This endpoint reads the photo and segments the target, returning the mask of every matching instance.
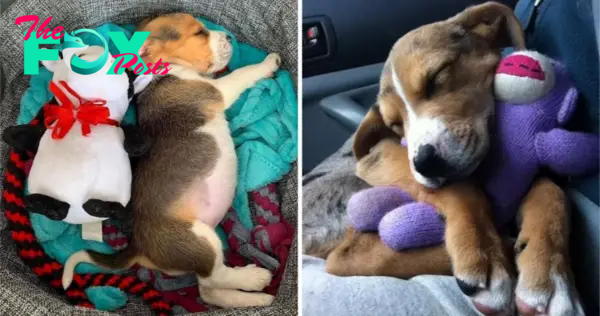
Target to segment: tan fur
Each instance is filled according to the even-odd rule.
[[[159,84],[156,85],[156,91],[154,95],[153,103],[159,104],[163,106],[176,105],[199,105],[198,109],[204,122],[213,119],[216,113],[223,113],[225,107],[222,94],[214,86],[207,82],[199,81],[184,80],[173,76],[167,76],[160,79]]]
[[[470,8],[448,20],[423,26],[406,34],[395,44],[383,69],[377,106],[369,112],[357,131],[354,144],[354,152],[357,159],[357,175],[372,185],[395,185],[405,190],[416,200],[433,204],[446,219],[446,246],[452,261],[455,274],[474,274],[484,279],[491,265],[508,268],[501,240],[495,231],[489,212],[490,206],[483,192],[474,185],[467,182],[460,182],[433,191],[418,183],[412,175],[407,150],[398,144],[398,140],[377,142],[385,138],[406,136],[410,122],[408,113],[409,107],[403,100],[410,101],[410,110],[418,115],[424,113],[444,121],[446,126],[464,137],[478,138],[469,130],[475,124],[470,121],[493,110],[492,82],[496,65],[500,58],[500,47],[510,40],[518,48],[524,47],[523,35],[516,19],[509,8],[496,3],[488,3]],[[404,96],[400,96],[394,84],[394,72],[403,84]],[[432,80],[435,88],[430,92]],[[483,257],[480,253],[489,253]]]
[[[399,40],[392,50],[382,74],[377,105],[370,110],[355,134],[354,153],[357,159],[357,175],[373,186],[394,185],[408,192],[415,200],[430,203],[446,220],[445,253],[432,248],[413,252],[394,252],[386,248],[376,235],[349,230],[341,243],[327,258],[327,271],[337,275],[381,275],[408,278],[420,274],[452,272],[459,279],[465,277],[478,281],[481,288],[487,288],[503,295],[494,298],[488,294],[478,297],[488,302],[498,302],[498,297],[510,300],[511,280],[516,270],[510,259],[512,255],[498,235],[492,222],[489,203],[477,184],[466,180],[453,183],[435,190],[428,189],[416,181],[411,170],[407,149],[399,144],[399,138],[406,135],[410,123],[408,110],[442,119],[456,137],[482,142],[481,136],[472,132],[475,125],[473,120],[493,107],[492,83],[496,65],[500,58],[499,48],[510,42],[519,49],[524,47],[523,35],[509,8],[496,3],[488,3],[470,8],[449,20],[424,26],[409,33]],[[568,225],[565,193],[548,179],[539,179],[523,202],[520,213],[522,224],[516,247],[518,269],[520,273],[516,293],[518,307],[522,314],[535,314],[535,310],[519,301],[524,297],[537,304],[546,304],[554,296],[553,309],[570,311],[582,309],[573,290],[573,280],[568,261]],[[401,80],[404,96],[399,96],[392,77],[394,69]],[[426,83],[432,81],[431,73],[435,73],[435,93],[428,92]],[[475,300],[475,307],[486,313],[496,313]],[[464,30],[471,35],[465,38]]]
[[[80,252],[68,260],[68,266],[63,275],[63,286],[68,286],[72,280],[74,267],[80,262],[88,262],[114,269],[126,268],[136,263],[173,274],[192,272],[197,274],[202,296],[207,302],[224,307],[267,305],[275,299],[272,295],[239,291],[259,291],[269,284],[272,276],[268,270],[251,265],[235,269],[224,266],[222,245],[214,229],[232,202],[236,182],[237,164],[234,147],[224,112],[247,89],[260,80],[273,74],[279,68],[280,60],[278,54],[271,54],[261,63],[241,68],[219,79],[214,79],[204,73],[216,71],[229,61],[230,49],[224,32],[203,32],[203,25],[190,14],[170,14],[143,22],[139,30],[152,32],[141,52],[145,62],[172,62],[170,74],[156,77],[138,97],[138,120],[141,129],[153,142],[149,152],[139,162],[135,175],[132,195],[133,205],[133,238],[126,249],[114,255],[108,255],[92,252]],[[218,182],[218,191],[207,189]]]
[[[552,280],[548,277],[553,273],[564,276],[572,281],[569,265],[568,249],[569,239],[569,221],[567,217],[567,200],[563,191],[549,179],[543,178],[536,182],[526,197],[521,207],[520,216],[522,220],[521,229],[515,247],[517,255],[517,263],[520,271],[524,276],[523,281],[529,290],[544,290],[553,288]]]
[[[453,264],[454,274],[461,273],[486,275],[490,265],[498,265],[506,267],[510,265],[504,254],[502,241],[495,231],[490,214],[490,205],[483,192],[475,185],[468,182],[460,182],[435,190],[428,189],[417,183],[411,176],[406,149],[398,144],[397,140],[385,139],[375,146],[369,154],[357,162],[357,175],[368,183],[375,186],[393,185],[401,188],[411,195],[415,200],[428,203],[434,206],[446,220],[446,248]],[[357,265],[351,265],[348,258],[328,257],[328,267],[333,274],[341,268],[349,273],[361,271],[350,271],[350,267],[359,267],[361,259],[355,256],[361,250],[353,250],[354,246],[364,250],[357,241],[363,238],[370,240],[371,236],[362,237],[358,232],[359,237],[355,237],[354,241],[348,239],[348,234],[344,239],[343,246],[352,250],[343,252],[338,249],[333,251],[340,256],[352,257],[352,261],[356,260]],[[398,275],[415,276],[403,271],[404,266],[395,266],[399,271],[381,270],[373,270],[373,274],[381,273],[392,276]],[[435,262],[447,265],[438,267],[434,270],[448,271],[450,261],[439,260]],[[414,260],[416,265],[427,264],[428,257],[424,256]],[[387,261],[403,260],[404,253],[397,253],[396,257],[392,256]],[[485,256],[481,256],[482,252],[489,253]],[[385,262],[380,266],[387,267]]]
[[[141,31],[150,31],[151,34],[147,41],[146,53],[141,56],[145,62],[155,63],[160,59],[165,62],[178,64],[195,69],[200,72],[206,73],[210,67],[213,53],[209,46],[209,33],[203,34],[204,25],[189,14],[179,13],[164,15],[150,21],[145,21],[138,29]]]
[[[395,90],[392,76],[394,71],[403,84],[403,88],[406,99],[410,101],[413,111],[418,115],[427,115],[444,121],[447,127],[456,132],[458,137],[469,137],[474,126],[473,120],[483,115],[487,115],[493,106],[492,84],[496,66],[500,58],[499,48],[507,41],[511,41],[516,48],[524,48],[523,35],[517,20],[508,8],[500,4],[488,3],[467,10],[448,20],[423,26],[404,35],[393,47],[384,67],[380,82],[380,91],[377,103],[385,125],[401,136],[405,135],[410,123],[407,112],[407,106]],[[357,135],[361,135],[363,130],[380,130],[370,125],[370,120],[366,119],[361,126]],[[426,96],[428,87],[433,84],[433,91],[431,96]],[[373,144],[362,145],[362,141],[356,140],[355,146],[368,146]],[[367,153],[363,150],[359,150],[358,160]]]
[[[340,276],[351,276],[355,275],[370,276],[384,275],[406,279],[420,274],[435,274],[448,275],[452,273],[450,260],[444,247],[439,247],[419,249],[398,253],[384,245],[380,240],[377,234],[371,233],[360,233],[350,228],[345,234],[343,241],[328,257],[326,267],[327,272]]]

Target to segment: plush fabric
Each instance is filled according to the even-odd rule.
[[[232,106],[226,113],[235,144],[238,161],[238,184],[236,188],[236,194],[233,206],[245,227],[250,230],[253,226],[250,217],[248,193],[280,179],[291,170],[292,164],[297,159],[297,128],[298,124],[297,109],[297,101],[292,79],[288,72],[279,70],[275,75],[274,79],[263,79],[253,88],[246,91]],[[239,52],[230,63],[229,68],[234,69],[243,66],[260,62],[266,57],[266,53],[249,45],[241,43],[239,47]]]
[[[229,266],[242,266],[252,263],[270,270],[274,276],[270,284],[263,291],[275,295],[280,284],[289,255],[289,250],[295,234],[295,230],[282,216],[280,209],[280,195],[275,184],[271,184],[252,192],[250,196],[253,222],[258,223],[253,230],[247,230],[238,219],[236,210],[231,208],[223,222],[223,226],[227,236],[227,241],[229,248],[225,255],[225,260]],[[193,273],[175,277],[166,274],[159,271],[146,269],[141,267],[136,269],[136,274],[140,279],[153,285],[163,295],[165,300],[173,305],[173,313],[178,314],[215,310],[215,307],[203,303],[199,295],[197,278]],[[112,233],[119,228],[112,228],[105,231],[104,239],[112,246],[117,246],[106,233]]]
[[[379,235],[384,243],[393,249],[399,250],[412,249],[422,247],[426,247],[443,243],[445,229],[444,225],[439,225],[441,218],[434,208],[429,204],[418,202],[404,204],[394,209],[383,217],[378,227]]]
[[[600,102],[599,48],[598,2],[592,0],[570,1],[545,0],[539,3],[536,16],[531,19],[534,9],[535,0],[520,0],[515,7],[515,13],[521,22],[527,29],[527,46],[556,59],[563,61],[581,94],[570,128],[599,134]],[[600,220],[600,176],[596,175],[583,179],[565,179],[565,187],[570,188],[570,196],[577,206],[574,210],[571,243],[572,264],[580,293],[584,300],[587,314],[597,314],[600,309],[600,283],[598,278],[600,262],[599,243],[600,245],[600,228],[597,224]]]
[[[547,68],[537,70],[530,68],[528,73],[524,74],[511,73],[514,81],[521,82],[521,85],[530,86],[529,82],[534,81],[530,76],[545,75],[545,82],[550,85],[549,92],[532,102],[496,102],[496,121],[490,151],[486,159],[476,172],[483,180],[494,209],[494,219],[497,227],[502,228],[515,218],[520,202],[527,193],[532,183],[542,168],[546,168],[558,175],[565,176],[580,177],[598,172],[599,142],[597,135],[569,132],[563,129],[575,111],[578,93],[564,65],[551,59]],[[532,56],[544,66],[544,56],[530,52],[524,52],[505,57],[498,69],[502,72],[505,62],[515,56]]]
[[[251,229],[252,225],[250,218],[247,196],[249,192],[278,180],[289,171],[297,156],[297,102],[292,79],[287,71],[279,70],[274,78],[262,80],[254,87],[246,91],[227,111],[227,116],[236,147],[238,159],[238,184],[233,205],[246,228]],[[50,97],[47,87],[50,78],[47,69],[41,67],[38,77],[32,76],[30,87],[21,102],[22,110],[17,121],[22,125],[36,115],[41,102],[46,102]],[[234,35],[222,27],[209,21],[201,19],[207,28],[226,32],[232,35],[233,54],[228,68],[232,70],[248,65],[261,62],[268,54],[246,43],[238,43]],[[122,31],[129,39],[135,29],[134,25],[120,26],[108,23],[93,29],[107,39],[109,32]],[[102,45],[100,39],[90,33],[82,33],[79,37],[88,45]],[[124,123],[132,124],[135,116],[134,108],[130,107]],[[118,53],[113,41],[109,41],[109,50],[113,55]]]
[[[377,231],[379,223],[382,219],[390,210],[414,200],[405,192],[395,187],[377,187],[364,190],[355,194],[349,199],[347,207],[348,219],[352,226],[362,231]],[[369,210],[368,212],[364,210]]]
[[[491,135],[490,150],[485,159],[473,175],[480,180],[492,204],[495,225],[502,232],[506,232],[508,225],[515,220],[520,204],[541,170],[546,168],[561,176],[580,177],[598,172],[600,156],[600,141],[597,135],[568,131],[563,128],[575,111],[577,91],[563,65],[536,52],[527,51],[513,53],[501,61],[496,73],[495,90],[500,92],[499,96],[503,101],[496,101],[495,122]],[[358,206],[349,209],[349,220],[358,229],[365,231],[364,227],[377,225],[382,241],[391,248],[399,250],[441,244],[444,221],[437,216],[434,208],[422,203],[407,204],[410,198],[401,205],[390,205],[386,200],[407,200],[402,193],[386,191],[380,195],[374,188],[362,192],[356,199],[365,201]],[[523,94],[524,89],[529,89],[528,94]],[[368,202],[376,199],[378,203]]]
[[[353,195],[348,202],[347,210],[349,223],[359,231],[377,231],[385,244],[391,248],[398,251],[441,244],[444,239],[444,224],[440,225],[440,219],[435,209],[428,204],[416,202],[405,192],[399,188],[386,186],[366,189]]]
[[[65,291],[61,286],[62,265],[47,254],[37,238],[28,212],[25,208],[24,202],[26,181],[30,169],[33,153],[11,149],[3,179],[2,204],[12,238],[17,246],[21,259],[36,274],[39,279],[48,284],[60,293],[64,293],[67,299],[71,304],[92,309],[94,305],[108,309],[119,308],[126,299],[125,292],[137,295],[144,299],[158,315],[163,316],[168,314],[171,306],[163,300],[161,294],[152,288],[152,286],[138,280],[132,276],[108,274],[75,274],[74,279],[74,284]],[[29,123],[32,125],[43,124],[45,111],[44,110]],[[113,289],[108,291],[98,286],[110,285]]]
[[[235,199],[233,205],[240,223],[249,229],[253,228],[249,210],[248,193],[270,182],[278,180],[289,171],[297,153],[296,147],[297,106],[291,78],[286,71],[278,71],[273,79],[262,80],[257,86],[246,91],[232,106],[227,113],[236,146],[240,168]],[[81,238],[81,226],[54,221],[32,213],[32,224],[36,232],[41,231],[45,238],[40,239],[46,252],[63,264],[71,254],[82,249],[91,249],[102,252],[112,252],[106,245]],[[43,99],[36,97],[44,95],[50,81],[32,80],[31,86],[23,98],[21,104],[23,114],[19,116],[18,123],[24,124],[30,121],[29,113],[37,113],[43,104],[38,102]],[[233,50],[232,63],[227,67],[233,69],[260,62],[266,57],[265,53],[247,44],[239,43],[233,38],[232,42]],[[102,297],[102,291],[98,289],[88,295],[92,303],[103,302],[100,306],[110,310],[118,308],[117,304],[125,301],[117,295]],[[122,28],[113,24],[104,24],[95,30],[107,37],[109,31],[124,31],[129,38],[135,26],[129,25]],[[99,272],[99,268],[89,264],[83,264],[76,267],[76,272],[81,273]],[[86,32],[81,38],[88,45],[100,44],[98,38]],[[226,30],[208,21],[202,20],[208,29]],[[135,124],[134,116],[130,114],[124,124]],[[112,54],[118,53],[114,44],[108,47]],[[40,73],[49,71],[41,66]],[[133,112],[134,107],[130,106],[129,114]],[[33,95],[29,96],[31,90]]]
[[[304,315],[329,315],[333,316],[362,315],[393,316],[399,315],[408,316],[434,315],[439,316],[450,316],[459,315],[470,316],[481,315],[473,307],[472,303],[461,291],[458,287],[454,277],[425,275],[416,277],[406,280],[388,277],[373,276],[367,277],[362,276],[340,277],[325,273],[325,260],[304,255],[302,259],[302,289],[303,293],[302,308]]]
[[[293,72],[292,79],[295,83],[297,67],[297,14],[295,1],[283,1],[275,3],[263,0],[249,1],[242,0],[212,1],[145,1],[133,0],[102,2],[80,0],[63,2],[38,0],[34,1],[18,1],[0,17],[0,34],[3,41],[0,51],[0,61],[6,76],[6,88],[0,116],[0,127],[15,125],[19,101],[28,85],[28,77],[23,75],[23,36],[26,26],[14,26],[14,19],[21,15],[36,14],[42,17],[53,16],[50,28],[61,24],[67,30],[97,26],[107,21],[112,21],[119,24],[137,23],[144,17],[172,11],[185,11],[212,20],[233,32],[240,41],[247,42],[263,50],[279,52],[283,58],[283,67]],[[0,261],[0,313],[7,314],[21,313],[41,315],[61,313],[87,315],[102,313],[98,311],[74,308],[68,305],[45,287],[39,284],[40,280],[26,269],[7,233],[0,235],[0,248],[4,251]],[[294,242],[275,305],[264,308],[221,310],[210,313],[217,315],[294,315],[296,310],[296,259]],[[295,164],[289,174],[278,185],[282,194],[282,214],[294,227],[297,223],[296,192],[297,182]],[[134,297],[124,310],[120,310],[118,314],[133,315],[147,314],[149,309]],[[7,229],[6,217],[0,215],[0,228]],[[3,157],[7,157],[7,147],[2,143],[0,150]],[[279,36],[264,36],[275,33]]]

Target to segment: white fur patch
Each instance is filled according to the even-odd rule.
[[[575,289],[570,287],[565,277],[564,277],[552,272],[551,277],[554,288],[554,293],[551,292],[552,288],[547,291],[533,291],[526,288],[521,275],[515,293],[518,298],[524,303],[534,308],[544,311],[545,307],[548,316],[581,316],[585,315],[577,294]]]
[[[195,70],[190,68],[185,67],[181,65],[175,64],[170,65],[172,66],[171,70],[169,71],[169,75],[172,75],[178,78],[185,80],[198,80],[208,82],[212,82],[213,80],[212,78],[205,76],[202,75]]]
[[[228,210],[234,198],[235,189],[237,182],[237,156],[231,136],[228,124],[223,113],[217,113],[214,118],[198,129],[199,132],[203,132],[213,136],[216,142],[219,154],[216,164],[209,175],[203,180],[204,198],[206,203],[206,207],[198,211],[197,218],[215,228],[221,222]]]
[[[213,53],[213,62],[208,72],[213,73],[221,70],[225,68],[229,62],[231,58],[233,50],[232,46],[227,39],[227,33],[218,31],[210,31],[209,40],[209,45]]]
[[[274,296],[262,293],[249,293],[233,289],[224,289],[212,288],[200,286],[199,288],[200,296],[204,302],[212,305],[219,306],[223,308],[250,307],[255,306],[266,306],[271,305],[274,300]]]
[[[513,280],[505,270],[500,268],[495,268],[491,276],[491,281],[488,289],[482,290],[473,297],[473,300],[478,303],[494,310],[506,310],[512,307],[512,298]],[[485,284],[480,284],[480,287],[485,286]]]
[[[402,85],[398,76],[397,75],[396,70],[392,67],[394,66],[390,66],[391,68],[393,83],[396,92],[400,98],[401,98],[405,105],[408,115],[409,119],[409,123],[417,119],[416,114],[413,109],[404,92]]]
[[[403,100],[408,116],[408,128],[405,137],[407,141],[407,147],[411,170],[416,181],[427,187],[436,188],[446,180],[442,178],[432,179],[425,177],[415,170],[413,163],[413,159],[418,151],[420,146],[426,144],[430,144],[437,148],[443,135],[447,130],[444,122],[436,118],[422,117],[418,117],[411,105],[406,96],[401,82],[396,72],[392,66],[392,79],[394,88],[399,97]]]

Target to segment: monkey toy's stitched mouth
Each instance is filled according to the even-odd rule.
[[[525,77],[542,81],[545,80],[545,74],[541,66],[538,61],[531,57],[524,55],[515,55],[507,58],[500,64],[498,68],[497,73],[501,73],[521,77]]]

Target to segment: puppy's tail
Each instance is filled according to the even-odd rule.
[[[73,281],[75,267],[80,263],[91,263],[107,269],[126,269],[132,266],[135,262],[137,254],[137,251],[131,243],[128,247],[121,251],[114,254],[104,254],[92,251],[86,251],[84,250],[76,252],[69,257],[64,266],[62,281],[63,288],[67,289]]]

